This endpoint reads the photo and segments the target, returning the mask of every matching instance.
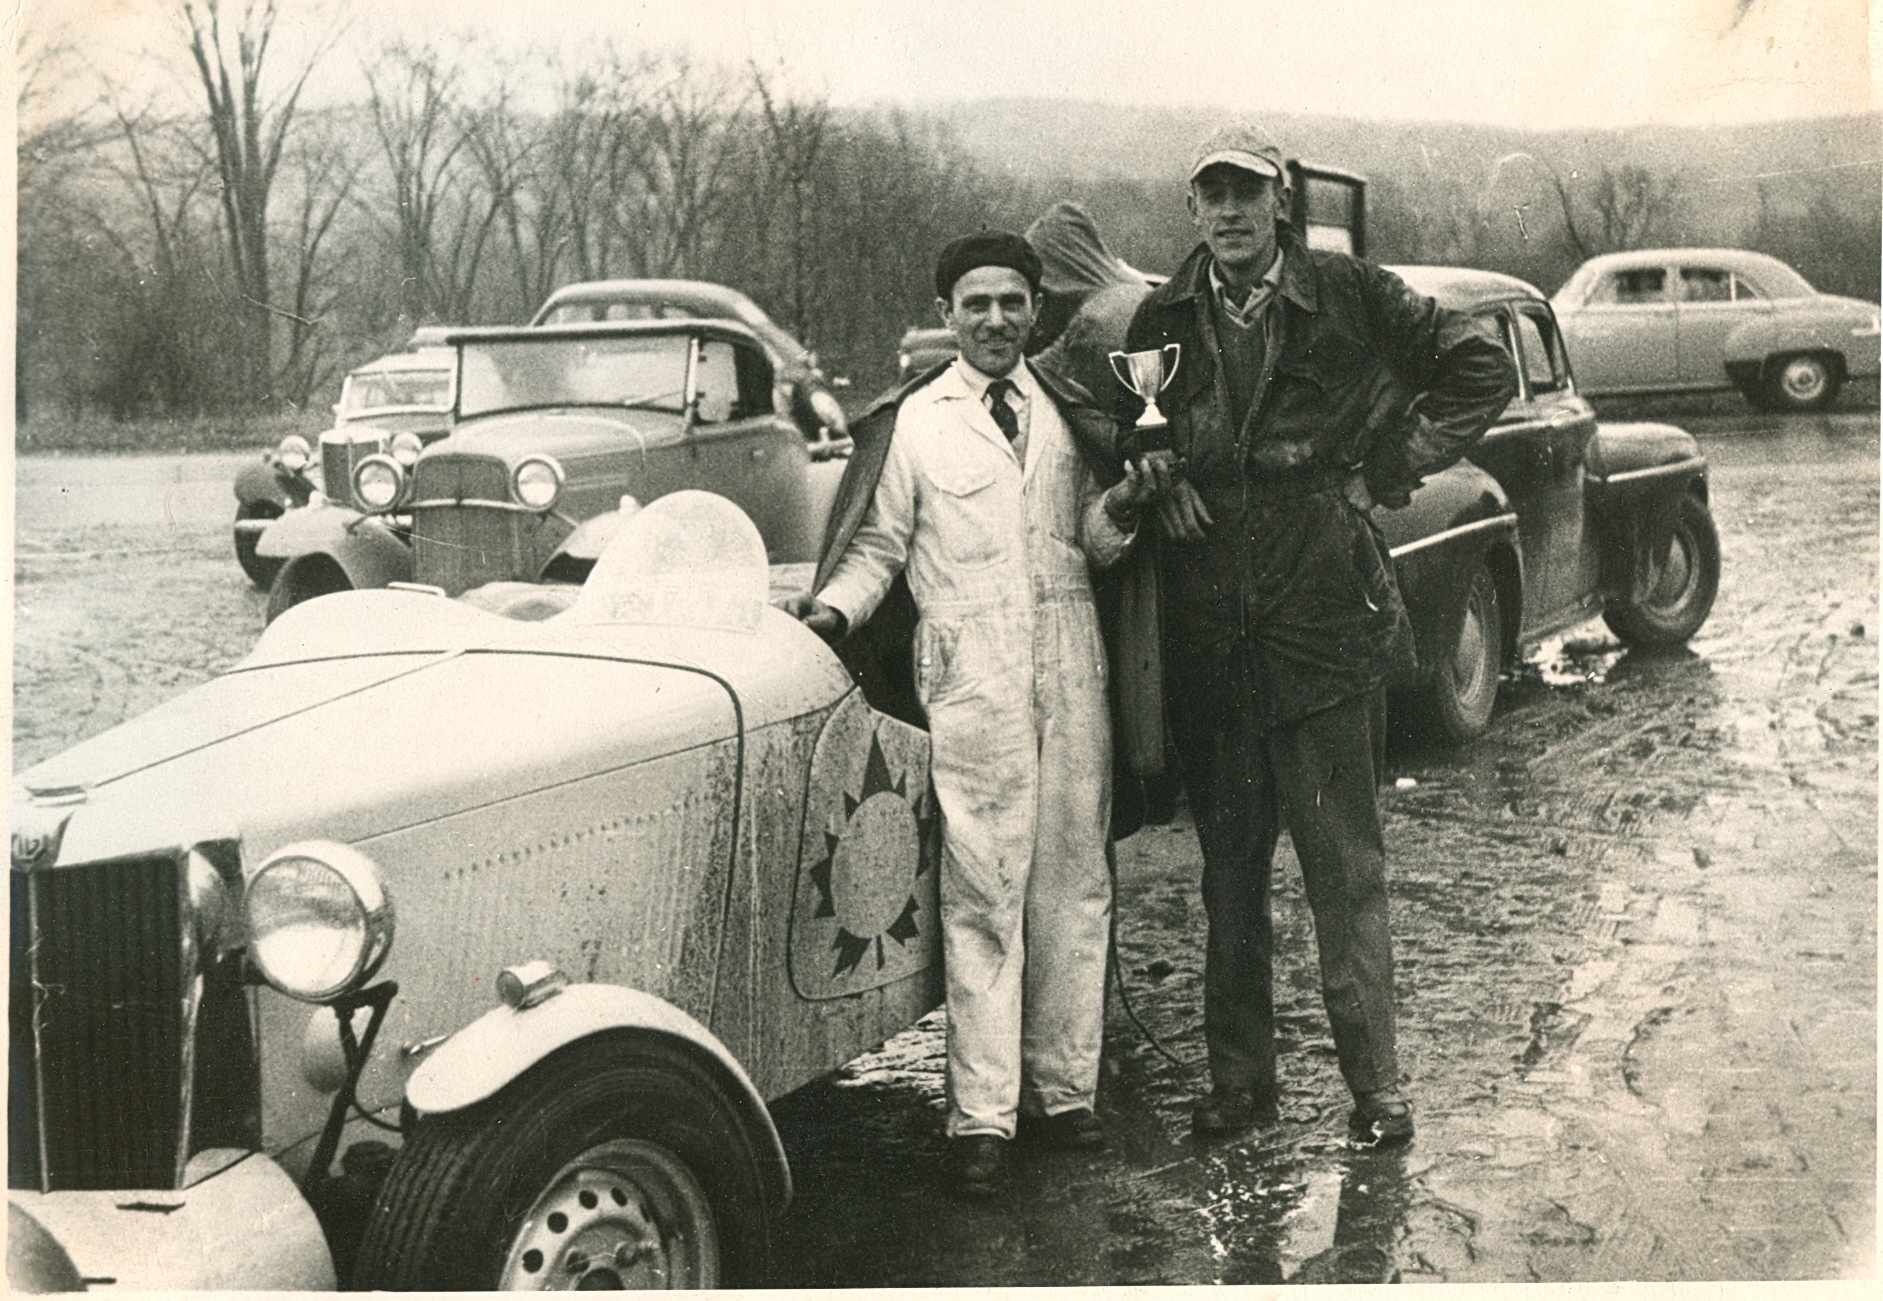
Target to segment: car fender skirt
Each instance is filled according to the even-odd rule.
[[[228,1152],[234,1163],[184,1189],[156,1191],[96,1190],[39,1193],[10,1190],[10,1224],[16,1237],[21,1217],[30,1217],[88,1286],[112,1285],[116,1290],[332,1290],[336,1285],[331,1255],[314,1212],[288,1174],[266,1155]],[[37,1290],[30,1260],[16,1260],[9,1244],[9,1282],[14,1290]],[[45,1253],[46,1242],[36,1234],[41,1249],[34,1258],[41,1268],[57,1259]]]
[[[549,1055],[580,1041],[611,1031],[630,1030],[662,1035],[691,1047],[721,1072],[753,1130],[754,1146],[767,1165],[767,1188],[780,1211],[791,1199],[792,1183],[784,1148],[763,1098],[735,1057],[706,1026],[666,1001],[645,992],[612,985],[576,983],[535,1006],[522,1009],[499,1005],[462,1028],[431,1052],[406,1083],[405,1101],[422,1116],[462,1110],[491,1098]]]

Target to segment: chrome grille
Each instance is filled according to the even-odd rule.
[[[414,510],[414,573],[418,581],[437,585],[453,596],[484,583],[503,580],[532,580],[538,575],[527,571],[521,516],[512,512],[455,503],[480,501],[509,502],[508,466],[493,457],[446,455],[423,456],[414,468],[413,502],[451,502]]]
[[[341,504],[350,504],[352,500],[352,472],[361,459],[385,450],[385,439],[371,432],[334,430],[323,435],[320,444],[322,467],[322,490],[329,500]]]
[[[182,865],[177,857],[162,856],[11,875],[9,1187],[51,1190],[173,1188],[177,1179],[186,1108],[185,1075],[197,988],[191,976]]]

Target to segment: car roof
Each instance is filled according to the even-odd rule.
[[[427,346],[412,350],[384,355],[351,370],[350,375],[372,374],[397,371],[418,371],[451,370],[455,364],[455,350],[449,347]]]
[[[698,334],[763,347],[762,343],[752,330],[741,322],[722,318],[675,318],[651,321],[574,323],[544,326],[494,326],[457,328],[447,332],[446,342],[454,347],[463,343],[496,341],[529,342],[552,339],[644,336],[674,334]]]
[[[1596,271],[1646,266],[1661,266],[1673,261],[1706,261],[1718,263],[1728,268],[1786,266],[1782,261],[1769,255],[1745,249],[1712,247],[1672,248],[1631,250],[1598,255],[1583,263],[1584,268]]]
[[[733,319],[748,325],[761,340],[785,358],[806,352],[804,345],[776,322],[748,295],[719,283],[684,279],[616,279],[573,283],[553,291],[531,319],[539,322],[555,309],[575,305],[611,303],[670,303],[698,313],[702,317]]]
[[[1505,274],[1462,267],[1395,265],[1386,268],[1399,276],[1417,292],[1439,300],[1445,306],[1465,311],[1490,303],[1514,300],[1545,301],[1545,296],[1528,282]]]

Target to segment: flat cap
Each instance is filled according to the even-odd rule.
[[[1040,290],[1043,273],[1041,260],[1029,243],[1020,235],[1004,231],[982,231],[952,241],[942,249],[936,264],[936,287],[939,298],[950,299],[955,283],[969,271],[986,266],[998,266],[1013,269],[1025,278],[1036,296]]]
[[[1198,149],[1189,177],[1192,182],[1208,167],[1220,164],[1229,165],[1266,177],[1280,177],[1283,171],[1283,157],[1279,148],[1265,130],[1253,124],[1239,124],[1222,127],[1211,134]]]

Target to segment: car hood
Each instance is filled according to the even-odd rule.
[[[756,635],[688,629],[515,622],[427,593],[373,590],[324,598],[285,613],[236,669],[16,777],[13,816],[43,826],[49,812],[65,820],[56,862],[81,862],[220,839],[240,839],[251,859],[290,841],[314,836],[353,842],[717,741],[834,703],[849,687],[848,675],[814,636],[774,610]]]
[[[678,441],[682,432],[681,416],[661,412],[564,408],[538,409],[475,418],[456,427],[450,436],[426,449],[426,455],[462,454],[492,456],[512,463],[530,455],[551,455],[563,460],[578,460],[587,456],[618,453],[637,444],[643,449]]]

